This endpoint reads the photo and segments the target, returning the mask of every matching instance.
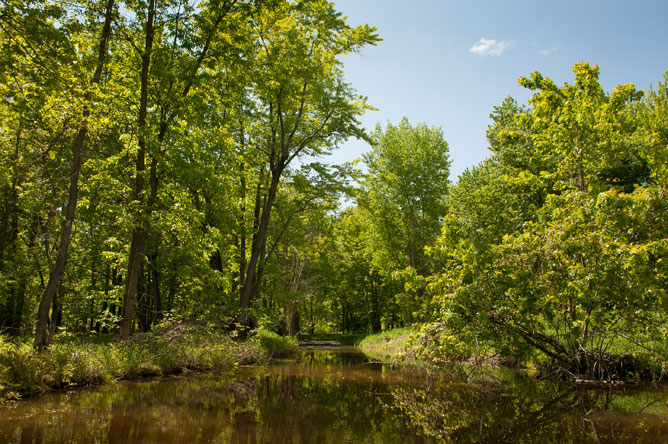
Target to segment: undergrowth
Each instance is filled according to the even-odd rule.
[[[36,395],[54,389],[67,387],[104,384],[110,381],[163,375],[178,374],[191,371],[230,371],[239,365],[265,362],[274,349],[266,345],[263,333],[241,343],[228,335],[210,331],[201,327],[173,326],[154,333],[138,335],[125,342],[108,342],[63,336],[47,349],[38,351],[33,348],[29,338],[10,340],[0,337],[0,401]]]
[[[299,352],[298,342],[295,338],[287,336],[281,336],[274,332],[266,329],[258,329],[256,336],[260,346],[271,358],[282,358],[294,356]]]

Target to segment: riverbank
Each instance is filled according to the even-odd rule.
[[[105,336],[69,337],[61,334],[49,349],[38,351],[33,348],[29,337],[10,341],[0,336],[0,403],[7,400],[16,400],[41,394],[50,391],[69,387],[99,385],[118,380],[132,380],[156,376],[180,374],[190,372],[230,372],[240,365],[262,364],[273,358],[286,357],[297,353],[298,349],[295,339],[282,337],[272,332],[260,330],[247,339],[239,340],[227,334],[200,327],[176,325],[151,333],[138,335],[125,342],[116,342],[114,338]]]
[[[399,328],[368,335],[359,342],[360,349],[371,358],[378,361],[389,362],[400,362],[411,358],[407,356],[408,346],[408,341],[415,331],[409,328]]]
[[[292,444],[297,442],[322,444],[365,443],[400,444],[418,442],[425,444],[483,442],[541,443],[567,442],[572,443],[607,442],[635,444],[665,442],[668,438],[668,417],[665,406],[668,399],[668,386],[608,387],[604,389],[541,381],[515,374],[483,381],[468,381],[449,374],[404,366],[377,364],[354,347],[306,348],[296,359],[282,360],[271,365],[245,366],[231,373],[203,373],[138,381],[126,381],[83,390],[64,390],[0,407],[0,442],[106,442],[115,443],[134,442],[203,444],[212,442]]]
[[[451,364],[468,368],[506,368],[514,370],[522,369],[535,378],[569,380],[573,382],[586,384],[661,381],[665,379],[667,363],[659,357],[648,355],[645,349],[635,350],[622,349],[610,351],[607,357],[610,367],[616,371],[598,379],[566,371],[545,357],[538,354],[529,359],[510,359],[490,349],[481,347],[475,350],[462,348],[456,350],[452,347],[440,347],[434,343],[434,338],[427,338],[417,330],[409,328],[402,328],[369,335],[359,342],[360,349],[371,358],[377,361],[404,364],[441,367]]]

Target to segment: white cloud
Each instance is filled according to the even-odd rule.
[[[538,53],[544,56],[546,56],[552,52],[557,51],[558,49],[557,47],[554,47],[550,48],[538,50]]]
[[[499,56],[507,49],[513,45],[513,42],[504,40],[500,41],[496,41],[495,39],[489,39],[481,38],[478,42],[469,49],[470,53],[486,56]]]

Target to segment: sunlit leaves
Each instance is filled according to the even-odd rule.
[[[574,83],[559,87],[537,72],[519,83],[535,92],[525,109],[509,98],[491,114],[494,122],[487,133],[494,157],[463,175],[449,197],[450,216],[446,217],[442,236],[431,254],[443,264],[443,272],[434,279],[431,287],[438,292],[442,310],[434,324],[462,338],[469,332],[509,356],[543,356],[562,370],[597,377],[617,377],[619,371],[611,355],[626,353],[641,341],[652,341],[651,353],[659,353],[658,326],[665,322],[665,248],[666,227],[660,158],[664,142],[659,135],[662,91],[650,93],[647,100],[631,84],[620,85],[607,95],[598,83],[599,67],[583,63],[574,65]]]

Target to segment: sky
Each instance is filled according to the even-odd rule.
[[[558,85],[573,81],[572,67],[576,62],[584,61],[601,66],[600,80],[605,90],[610,91],[619,84],[632,83],[642,90],[657,84],[668,69],[668,0],[459,0],[338,0],[335,7],[346,16],[350,25],[368,24],[376,27],[383,42],[343,58],[345,79],[377,109],[362,117],[363,126],[371,132],[379,122],[383,127],[388,123],[397,124],[405,115],[412,125],[422,121],[430,126],[440,126],[449,145],[452,163],[451,180],[489,156],[484,132],[491,122],[489,115],[508,95],[525,104],[530,92],[518,86],[517,80],[535,71],[553,79]],[[371,148],[364,142],[352,138],[335,151],[331,160],[336,163],[355,160]]]

